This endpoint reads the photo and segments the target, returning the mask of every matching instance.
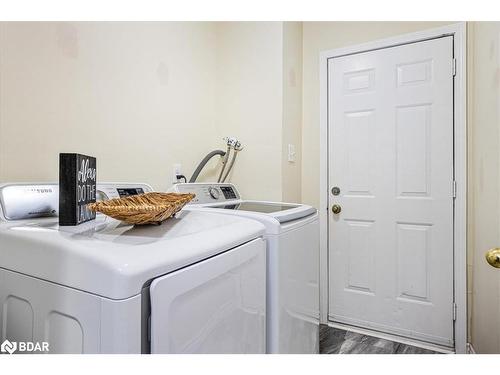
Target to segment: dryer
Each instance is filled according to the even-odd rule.
[[[184,193],[191,192],[197,195],[185,210],[221,213],[235,217],[249,218],[264,224],[266,228],[267,256],[267,343],[268,353],[319,353],[319,224],[317,210],[310,206],[302,204],[249,200],[243,199],[234,185],[227,183],[180,183],[173,186],[172,191]]]
[[[266,287],[265,282],[266,264],[264,226],[256,221],[214,213],[183,211],[161,225],[131,226],[99,214],[95,220],[75,227],[59,227],[57,215],[58,203],[58,186],[54,184],[7,184],[0,186],[0,303],[0,339],[15,342],[48,342],[50,353],[264,353],[266,348]],[[150,186],[143,184],[98,184],[99,196],[104,199],[150,191]]]

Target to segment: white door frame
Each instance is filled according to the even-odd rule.
[[[454,299],[456,305],[455,336],[455,353],[466,353],[467,341],[467,290],[466,241],[467,219],[466,213],[467,159],[466,110],[466,23],[462,22],[446,26],[398,36],[357,45],[320,52],[320,202],[320,318],[322,323],[328,323],[328,226],[329,211],[328,200],[329,195],[328,176],[328,60],[332,58],[411,43],[447,36],[453,36],[453,48],[456,61],[456,73],[454,81],[454,167],[456,186],[456,194],[454,216]]]

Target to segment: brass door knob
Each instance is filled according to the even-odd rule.
[[[489,250],[485,255],[487,261],[491,266],[496,268],[500,268],[500,248],[493,248]]]
[[[339,214],[341,211],[341,206],[336,204],[332,205],[332,212],[335,214]]]

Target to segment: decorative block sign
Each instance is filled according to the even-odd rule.
[[[94,157],[73,153],[61,153],[59,163],[59,225],[64,226],[74,226],[90,220],[95,219],[95,212],[90,211],[87,207],[87,204],[96,202],[96,160]]]

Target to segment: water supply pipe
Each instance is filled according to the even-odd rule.
[[[219,155],[223,158],[226,154],[224,151],[220,150],[214,150],[205,156],[199,164],[195,170],[189,181],[189,183],[194,183],[205,166],[214,156]]]

